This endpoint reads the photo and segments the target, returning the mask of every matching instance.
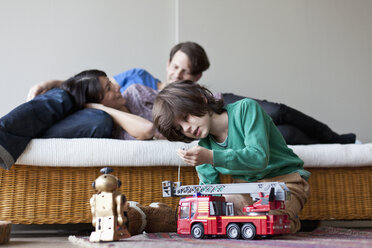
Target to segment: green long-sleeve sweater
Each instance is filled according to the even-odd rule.
[[[271,119],[254,100],[249,99],[245,99],[226,106],[228,117],[228,134],[226,147],[215,142],[211,135],[199,141],[199,145],[205,148],[213,150],[213,165],[209,164],[200,165],[196,167],[201,183],[210,184],[220,183],[219,174],[230,174],[234,178],[244,180],[248,182],[253,182],[264,178],[268,178],[297,172],[306,179],[310,176],[309,172],[303,169],[303,161],[287,146],[283,137]]]

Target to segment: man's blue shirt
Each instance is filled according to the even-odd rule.
[[[158,90],[158,82],[160,82],[160,80],[153,77],[150,73],[143,69],[139,68],[134,68],[121,73],[114,76],[114,78],[119,85],[120,85],[120,90],[122,94],[130,85],[135,84],[139,84]]]

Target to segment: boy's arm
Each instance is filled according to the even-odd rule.
[[[182,159],[188,164],[192,166],[196,166],[196,170],[199,176],[200,184],[220,184],[219,172],[212,166],[213,160],[213,151],[200,146],[196,146],[188,150],[184,150],[178,149],[177,152],[178,156]]]
[[[270,151],[269,138],[269,125],[265,119],[267,116],[256,102],[251,101],[249,104],[242,104],[241,115],[241,120],[242,130],[244,137],[244,141],[245,147],[239,149],[235,149],[213,150],[213,166],[218,167],[222,174],[225,169],[226,173],[234,175],[243,175],[255,173],[265,169],[269,162]]]
[[[196,171],[197,171],[200,183],[201,184],[219,184],[220,182],[219,172],[210,164],[203,164],[195,167]]]

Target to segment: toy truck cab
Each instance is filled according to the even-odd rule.
[[[195,196],[181,199],[179,203],[177,232],[180,234],[188,234],[192,233],[195,238],[202,238],[204,235],[221,233],[222,230],[218,230],[218,223],[221,223],[221,216],[232,216],[234,215],[232,203],[226,203],[224,196]]]

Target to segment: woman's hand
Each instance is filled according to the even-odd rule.
[[[46,81],[35,85],[31,87],[28,93],[27,97],[27,101],[31,100],[38,95],[42,94],[53,88],[56,88],[60,86],[62,82],[61,80],[49,80],[51,81]]]
[[[213,151],[199,146],[196,146],[188,150],[184,150],[178,149],[176,154],[188,164],[192,166],[195,166],[203,164],[213,164]]]
[[[48,89],[43,88],[41,84],[37,84],[37,85],[32,86],[29,91],[27,97],[27,101],[30,101],[31,100],[38,95],[45,93]]]

